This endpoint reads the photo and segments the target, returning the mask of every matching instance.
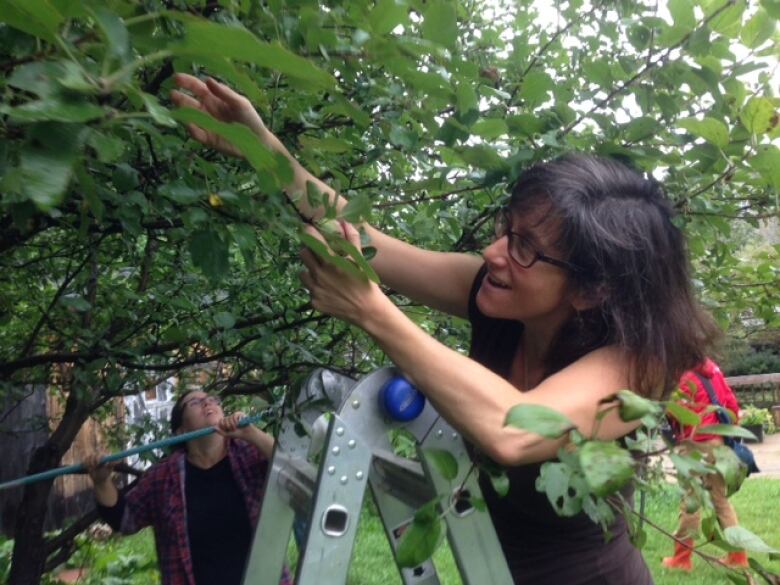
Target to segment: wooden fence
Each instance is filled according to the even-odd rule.
[[[61,400],[43,386],[31,390],[26,398],[6,409],[0,403],[0,444],[2,448],[0,471],[0,482],[25,475],[32,452],[46,440],[52,427],[62,415],[64,409]],[[84,475],[67,475],[56,478],[49,498],[45,530],[60,529],[66,520],[80,515],[95,506],[89,479]],[[82,461],[87,453],[92,452],[103,443],[103,434],[98,423],[90,418],[80,430],[72,446],[62,459],[62,465],[68,465]],[[18,506],[21,500],[23,487],[0,492],[0,532],[11,537],[16,520]],[[115,415],[122,417],[124,409],[120,398]]]
[[[725,378],[735,392],[741,405],[751,404],[761,408],[770,408],[774,406],[780,405],[780,373],[738,376]]]

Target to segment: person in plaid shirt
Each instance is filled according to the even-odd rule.
[[[188,442],[149,469],[126,495],[119,492],[111,479],[111,465],[98,465],[101,454],[93,454],[84,461],[92,479],[101,517],[117,531],[130,535],[149,525],[154,531],[159,565],[163,585],[240,585],[258,518],[263,494],[263,487],[274,442],[273,438],[253,425],[238,428],[238,422],[245,414],[238,412],[225,417],[219,398],[200,391],[192,391],[179,397],[171,413],[171,429],[174,434],[184,433],[210,426],[216,427],[217,432]],[[280,579],[280,585],[290,585],[292,581],[286,567]]]

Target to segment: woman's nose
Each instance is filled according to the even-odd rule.
[[[507,256],[507,237],[503,236],[496,239],[482,250],[482,256],[486,263],[494,265],[500,265],[508,263]]]

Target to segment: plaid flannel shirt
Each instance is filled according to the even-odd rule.
[[[126,534],[132,534],[147,526],[153,526],[159,565],[163,585],[196,585],[189,545],[187,529],[185,491],[185,473],[186,451],[178,450],[150,468],[124,498],[125,504],[120,530]],[[229,443],[228,456],[232,472],[244,499],[252,527],[256,526],[262,501],[264,481],[268,470],[268,461],[255,447],[244,441],[231,439]],[[292,581],[285,566],[279,585],[291,585]]]

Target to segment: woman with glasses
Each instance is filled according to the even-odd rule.
[[[640,423],[622,421],[614,409],[597,424],[600,402],[624,387],[654,399],[668,395],[683,372],[701,361],[716,330],[710,318],[700,310],[692,295],[684,237],[672,221],[673,210],[658,183],[614,160],[574,154],[531,166],[512,184],[510,201],[496,213],[494,241],[479,255],[427,251],[396,239],[368,225],[363,226],[377,252],[372,262],[384,285],[420,303],[470,320],[473,330],[469,357],[446,347],[417,326],[373,282],[346,274],[307,250],[301,253],[306,270],[300,275],[315,308],[363,328],[452,425],[459,429],[475,448],[509,470],[510,488],[507,497],[499,498],[486,478],[481,484],[515,583],[535,583],[641,585],[653,582],[640,553],[630,544],[624,519],[615,520],[607,543],[601,529],[586,516],[558,517],[544,495],[534,489],[541,463],[555,458],[566,439],[553,440],[503,425],[508,411],[517,404],[537,404],[556,409],[572,420],[582,434],[612,441],[630,434]],[[289,158],[295,177],[285,191],[305,218],[321,218],[324,211],[309,204],[306,184],[311,182],[339,209],[347,201],[304,169],[266,127],[248,100],[215,80],[176,75],[176,84],[190,93],[173,92],[175,104],[205,110],[222,121],[246,124],[268,148]],[[190,134],[201,143],[234,155],[239,152],[212,132],[191,125]],[[356,227],[341,223],[342,236],[358,247],[361,240]],[[307,233],[322,238],[311,225]]]
[[[265,478],[274,443],[273,438],[253,425],[237,427],[244,414],[240,412],[225,416],[220,398],[201,391],[191,391],[178,398],[171,412],[170,425],[172,434],[181,434],[211,426],[216,427],[216,432],[179,445],[175,451],[148,469],[127,494],[119,493],[111,478],[111,465],[98,465],[101,454],[97,453],[85,459],[84,463],[91,477],[100,515],[115,531],[130,535],[147,526],[153,527],[161,576],[163,585],[240,585],[259,514]],[[281,584],[289,583],[289,576],[285,570]]]

